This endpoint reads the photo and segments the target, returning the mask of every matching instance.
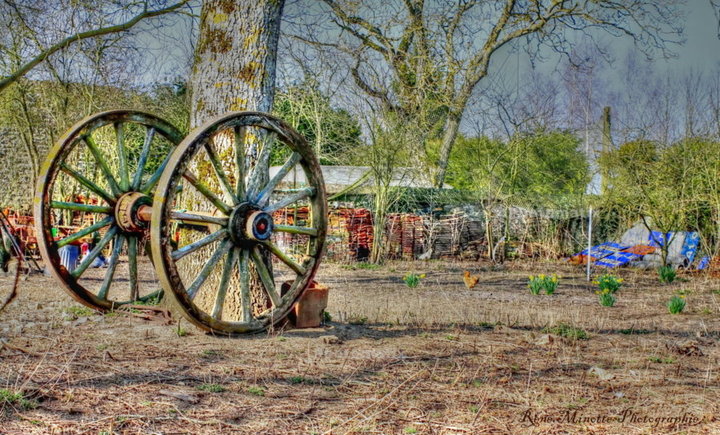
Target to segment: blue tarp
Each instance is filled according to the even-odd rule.
[[[615,253],[623,250],[628,248],[627,246],[623,246],[613,242],[607,242],[590,248],[589,255],[596,260],[604,258]],[[579,253],[574,255],[575,256],[581,255],[588,256],[588,248]]]

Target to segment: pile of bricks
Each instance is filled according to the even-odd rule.
[[[390,258],[399,259],[411,260],[423,252],[424,244],[424,226],[422,217],[410,214],[392,214],[388,216],[387,231],[389,254]]]
[[[348,252],[350,259],[357,260],[366,260],[369,256],[374,239],[372,214],[368,209],[361,208],[359,209],[345,209],[341,211],[346,221],[346,227],[348,235]]]

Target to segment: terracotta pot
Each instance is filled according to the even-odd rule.
[[[310,285],[293,307],[287,318],[294,324],[296,328],[315,328],[321,325],[323,321],[323,313],[327,305],[328,300],[329,288],[312,280]],[[284,282],[281,287],[281,293],[284,294],[290,289],[292,282]]]

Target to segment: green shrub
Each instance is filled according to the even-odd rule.
[[[680,314],[686,307],[685,295],[683,294],[673,296],[668,302],[667,307],[670,314]]]
[[[265,391],[264,388],[256,386],[250,386],[247,391],[251,394],[257,396],[261,396],[261,397],[265,395]]]
[[[616,301],[616,297],[613,294],[609,289],[607,289],[600,291],[596,291],[596,295],[598,293],[600,305],[607,307],[613,307]]]
[[[542,332],[554,334],[560,336],[573,340],[583,340],[588,339],[588,335],[584,330],[580,328],[576,328],[568,324],[561,322],[552,327],[544,328]]]
[[[422,274],[408,273],[402,278],[406,285],[410,288],[416,288],[419,284],[421,280],[422,279],[426,277],[426,275]]]
[[[210,392],[215,393],[220,393],[226,391],[226,388],[221,385],[217,384],[202,384],[198,386],[197,387],[198,390]]]
[[[17,407],[23,410],[33,409],[37,407],[37,402],[34,400],[30,400],[25,397],[22,392],[15,392],[8,389],[0,389],[0,407],[3,407],[5,404]]]
[[[539,276],[529,276],[528,288],[530,289],[531,294],[536,295],[540,294],[543,289],[547,295],[551,295],[555,292],[558,286],[559,282],[559,277],[555,274],[548,276],[542,274],[537,275]]]
[[[658,273],[659,279],[662,283],[671,283],[676,280],[677,274],[675,269],[671,266],[666,265],[658,269]]]
[[[600,292],[607,290],[613,294],[617,292],[621,287],[624,280],[613,275],[609,274],[603,274],[597,278],[594,282],[594,284],[598,285]]]

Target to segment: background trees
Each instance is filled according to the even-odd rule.
[[[530,55],[537,55],[542,46],[565,52],[573,45],[565,32],[593,29],[630,37],[646,52],[665,51],[669,42],[677,41],[683,30],[674,23],[678,16],[677,1],[654,2],[641,0],[630,5],[607,1],[576,3],[562,0],[522,2],[511,0],[501,2],[467,1],[462,2],[413,0],[387,2],[338,0],[323,0],[330,13],[319,14],[322,25],[330,21],[338,27],[333,31],[315,31],[328,26],[301,24],[292,37],[324,50],[330,48],[340,55],[344,55],[356,87],[378,102],[386,109],[412,118],[423,135],[423,143],[434,135],[442,138],[439,157],[428,167],[436,172],[436,186],[442,185],[461,121],[475,89],[489,75],[491,60],[501,48],[516,40],[522,40]]]
[[[333,107],[330,99],[320,88],[317,82],[312,80],[308,80],[300,84],[295,85],[279,90],[274,107],[274,112],[300,132],[314,148],[322,164],[349,164],[357,148],[361,143],[361,137],[362,131],[359,123],[353,115],[345,109]]]
[[[660,73],[637,58],[644,54],[664,54],[682,37],[681,0],[625,3],[602,1],[578,4],[564,0],[522,2],[518,1],[374,0],[293,0],[287,4],[232,5],[218,0],[204,1],[201,21],[194,14],[199,3],[163,0],[80,2],[62,0],[45,4],[21,0],[0,2],[0,21],[13,31],[0,36],[0,66],[7,88],[0,94],[1,154],[10,163],[0,178],[29,191],[48,145],[71,124],[90,112],[123,106],[154,111],[184,130],[219,112],[247,108],[273,111],[299,129],[315,147],[323,164],[360,164],[383,167],[373,156],[392,155],[395,167],[413,166],[460,189],[467,190],[486,204],[521,203],[540,198],[583,195],[583,185],[598,169],[593,163],[599,152],[598,120],[603,106],[612,106],[614,144],[651,140],[661,156],[671,147],[686,163],[696,143],[714,144],[720,137],[720,80],[717,72]],[[685,225],[699,225],[717,235],[720,228],[709,224],[717,209],[714,187],[701,177],[711,178],[715,156],[693,151],[692,170],[685,170],[696,178],[686,187],[704,198],[702,204],[695,202]],[[624,86],[606,78],[610,44],[596,43],[603,33],[636,39],[638,50],[613,63]],[[621,191],[618,177],[615,186],[601,202],[617,210],[621,203],[638,204],[651,196]],[[172,69],[172,77],[166,76],[168,56],[155,59],[159,47],[165,52],[183,46],[175,63],[194,67]],[[565,56],[552,71],[545,66],[530,70],[525,61],[552,57],[559,51]],[[410,141],[407,152],[393,153],[405,140],[388,139],[395,134]],[[283,79],[273,104],[275,66]],[[269,40],[284,32],[284,44]],[[270,54],[277,46],[282,52],[277,61]],[[281,11],[285,21],[282,30],[277,19]],[[616,172],[613,177],[640,175]],[[627,158],[619,165],[639,163]],[[177,31],[179,22],[189,31]],[[27,64],[34,68],[23,76]]]

